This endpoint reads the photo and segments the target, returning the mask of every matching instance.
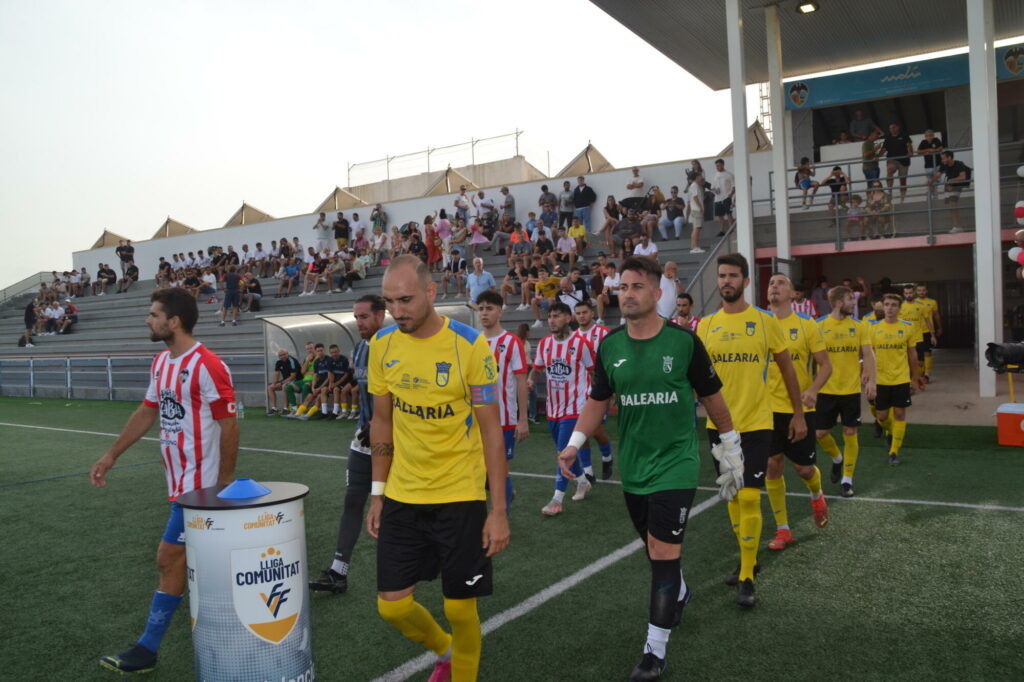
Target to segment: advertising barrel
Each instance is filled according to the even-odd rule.
[[[281,680],[311,682],[315,679],[311,643],[303,500],[310,490],[305,485],[283,482],[257,483],[249,479],[239,479],[227,487],[217,486],[195,490],[176,499],[184,511],[188,585],[197,681],[204,682],[277,682]]]

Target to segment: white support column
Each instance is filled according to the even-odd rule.
[[[781,259],[791,259],[791,240],[789,220],[788,191],[786,160],[789,145],[782,77],[782,47],[777,5],[768,5],[764,8],[766,25],[768,83],[772,122],[772,161],[775,226],[777,257]]]
[[[974,171],[972,185],[974,190],[976,235],[975,256],[975,294],[977,322],[977,343],[976,347],[980,397],[996,396],[996,375],[986,364],[984,353],[989,342],[1002,342],[1002,319],[1003,309],[1000,228],[997,120],[993,6],[992,0],[966,0],[968,31],[971,121]]]
[[[753,232],[753,224],[747,130],[748,124],[746,112],[746,84],[742,37],[743,31],[743,21],[739,0],[726,0],[726,20],[733,137],[733,166],[730,170],[734,173],[736,182],[734,215],[736,220],[737,250],[749,260],[752,276],[756,271]]]

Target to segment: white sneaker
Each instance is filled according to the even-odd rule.
[[[584,477],[579,477],[577,480],[577,485],[575,494],[570,498],[574,501],[580,501],[584,500],[586,496],[592,489],[592,484]]]
[[[338,417],[339,419],[343,419],[347,418],[349,414],[349,410],[343,410],[339,413]]]
[[[955,226],[950,229],[950,233],[953,234],[959,233],[963,232],[963,228],[956,226]]]
[[[600,318],[596,320],[596,324],[603,326],[605,325],[604,320]]]
[[[308,412],[304,412],[306,413],[299,414],[294,416],[295,419],[299,420],[306,421],[310,419],[310,416]]]
[[[24,347],[28,348],[32,348],[36,346],[35,345],[31,343],[26,343]]]
[[[534,328],[538,328],[542,326],[543,322],[540,319],[536,320],[532,326]]]
[[[541,513],[546,516],[555,516],[563,512],[563,508],[562,503],[552,499],[546,506],[542,508]]]
[[[359,415],[359,411],[353,411],[349,413],[348,418],[350,420],[354,420],[358,419]]]
[[[344,420],[346,417],[346,413],[344,412],[340,412],[335,415],[335,420]]]
[[[442,293],[442,295],[440,297],[441,300],[443,300],[447,299],[447,293]]]
[[[703,249],[698,247],[697,248],[693,248],[688,251],[692,254],[697,254],[704,253],[707,251]]]
[[[529,306],[525,304],[519,304],[516,309],[518,311],[524,311],[529,309]]]

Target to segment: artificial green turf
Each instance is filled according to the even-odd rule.
[[[881,445],[862,428],[855,500],[831,499],[832,523],[822,532],[814,528],[806,499],[789,497],[790,520],[797,542],[780,555],[763,548],[773,531],[766,500],[757,609],[740,612],[720,579],[737,564],[737,551],[721,502],[691,521],[684,546],[684,569],[696,596],[669,644],[669,679],[1023,679],[1020,563],[1024,553],[1019,530],[1024,513],[864,501],[870,497],[1023,506],[1024,451],[995,446],[995,428],[914,426],[911,421],[901,467],[887,468]],[[123,456],[104,490],[93,490],[84,474],[110,443],[111,437],[0,426],[0,522],[6,530],[3,555],[7,614],[5,679],[100,680],[112,678],[95,661],[132,643],[141,629],[155,582],[154,551],[166,519],[165,485],[154,442],[141,442]],[[639,657],[645,634],[649,571],[643,553],[638,551],[484,638],[481,680],[624,680]],[[552,480],[517,476],[510,549],[495,560],[495,595],[479,601],[482,620],[509,608],[635,539],[616,485],[601,485],[584,504],[568,502],[566,514],[550,520],[538,513],[551,494]],[[316,666],[320,680],[363,680],[379,676],[422,652],[385,625],[375,613],[375,544],[364,535],[357,546],[347,595],[310,594]],[[237,475],[305,483],[312,489],[305,505],[310,573],[330,563],[343,493],[344,461],[243,450]],[[135,405],[123,403],[0,398],[0,422],[110,433],[118,432]],[[252,409],[242,426],[242,447],[344,455],[353,429],[351,422],[293,422],[262,417]],[[164,640],[159,668],[149,679],[192,679],[192,651],[184,604]],[[554,473],[547,429],[538,425],[518,452],[512,470],[540,474]],[[418,596],[435,614],[441,615],[439,586],[426,583]],[[789,492],[804,492],[803,484],[788,474]],[[714,480],[705,456],[703,482]]]

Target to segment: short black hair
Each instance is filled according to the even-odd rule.
[[[743,278],[749,278],[749,264],[746,258],[741,253],[730,253],[717,257],[717,266],[728,265],[740,268]]]
[[[324,348],[324,344],[319,342],[314,345],[314,349],[320,349]]]
[[[329,350],[339,349],[340,350],[338,345],[336,344],[332,344],[329,346]]]
[[[692,296],[687,292],[683,292],[677,295],[677,299],[684,299],[689,301],[691,305],[694,303]]]
[[[567,304],[560,301],[556,301],[550,305],[548,313],[560,313],[572,316],[572,311]]]
[[[479,305],[485,303],[493,305],[500,309],[503,309],[503,300],[501,295],[495,291],[491,290],[486,290],[477,296],[476,303]]]
[[[624,260],[619,272],[623,274],[628,271],[635,272],[646,276],[657,284],[660,284],[660,280],[663,271],[660,265],[652,259],[644,257],[630,256]]]
[[[195,298],[189,293],[183,289],[174,287],[161,289],[153,291],[150,298],[152,302],[160,303],[167,318],[178,317],[181,322],[182,328],[187,334],[191,334],[199,316],[198,306]]]
[[[592,310],[594,309],[594,305],[592,301],[588,298],[589,299],[584,299],[580,301],[575,305],[575,310],[582,306],[589,308]]]
[[[377,312],[386,311],[386,305],[382,296],[374,294],[366,294],[356,300],[355,303],[368,303],[370,306],[372,311]]]

